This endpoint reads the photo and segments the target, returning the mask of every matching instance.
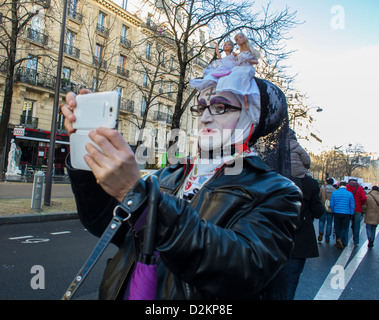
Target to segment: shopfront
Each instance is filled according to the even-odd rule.
[[[35,170],[47,171],[50,141],[50,132],[36,129],[32,129],[24,127],[10,128],[8,134],[8,147],[13,138],[20,155],[16,164],[22,172],[22,174],[33,174]],[[54,167],[53,165],[54,170],[53,175],[57,176],[66,174],[65,165],[65,159],[69,151],[69,136],[66,134],[56,134],[55,146]]]

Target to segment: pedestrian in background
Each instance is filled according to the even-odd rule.
[[[271,283],[267,289],[264,299],[269,300],[293,300],[295,295],[299,280],[304,268],[305,263],[307,258],[319,257],[317,242],[313,223],[314,219],[319,219],[323,213],[323,206],[320,197],[320,189],[317,181],[311,177],[304,165],[299,162],[295,161],[295,164],[291,161],[291,171],[299,176],[292,176],[291,178],[302,191],[303,195],[300,218],[295,235],[294,248],[291,254],[291,257],[286,265],[278,274]],[[295,148],[291,148],[291,159],[296,158],[293,154]],[[308,155],[304,149],[297,143],[298,146],[304,151],[300,152]]]
[[[349,191],[353,194],[355,203],[355,208],[354,213],[352,219],[352,227],[354,244],[358,246],[359,242],[360,225],[362,214],[362,205],[366,202],[367,198],[365,193],[363,189],[358,183],[356,178],[350,178],[346,188]]]
[[[368,242],[368,246],[369,248],[374,246],[375,236],[377,226],[379,223],[379,190],[378,186],[373,186],[372,191],[367,195],[366,209],[364,221],[366,225],[366,230]]]
[[[325,243],[329,243],[332,229],[333,221],[333,214],[330,208],[330,211],[327,210],[326,201],[330,201],[331,196],[332,192],[336,191],[336,187],[335,189],[333,185],[334,179],[330,178],[326,180],[327,184],[321,187],[320,192],[321,203],[323,204],[323,208],[324,212],[322,216],[320,217],[319,222],[319,233],[318,240],[320,243],[323,239],[324,233],[324,229],[325,231]],[[326,231],[325,228],[325,224],[326,226]]]
[[[333,192],[331,196],[330,204],[332,211],[334,214],[334,223],[336,235],[336,245],[339,249],[343,249],[348,243],[348,238],[349,226],[351,217],[354,213],[355,205],[353,194],[346,189],[346,182],[341,181],[339,185],[339,189]]]
[[[309,173],[308,169],[310,169],[311,165],[311,159],[307,152],[302,147],[297,140],[295,130],[289,129],[290,140],[291,162],[291,177],[302,178]]]

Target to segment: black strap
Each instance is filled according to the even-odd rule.
[[[125,216],[126,211],[122,208],[123,207],[119,205],[115,207],[113,213],[113,217],[111,221],[87,260],[81,268],[70,285],[61,299],[62,300],[70,300],[76,291],[83,282],[86,277],[98,260],[122,224],[130,218],[132,214],[128,213],[127,214],[126,218],[119,214],[122,212]]]
[[[372,194],[368,194],[371,195],[374,200],[378,206],[379,208],[379,203],[378,202]]]

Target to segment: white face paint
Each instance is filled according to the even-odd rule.
[[[209,106],[217,104],[224,105],[229,105],[234,107],[238,107],[239,110],[233,109],[228,109],[224,114],[216,115],[211,115],[208,107],[203,114],[199,119],[198,127],[199,133],[199,143],[200,149],[205,151],[218,150],[225,146],[230,144],[232,134],[241,114],[241,104],[234,94],[229,92],[216,92],[215,87],[203,89],[198,99],[198,104],[204,106]]]

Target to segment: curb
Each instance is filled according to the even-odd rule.
[[[26,214],[18,215],[0,216],[0,225],[12,224],[25,223],[33,223],[38,222],[55,221],[64,220],[79,219],[77,212],[58,212],[54,213],[44,213]]]

